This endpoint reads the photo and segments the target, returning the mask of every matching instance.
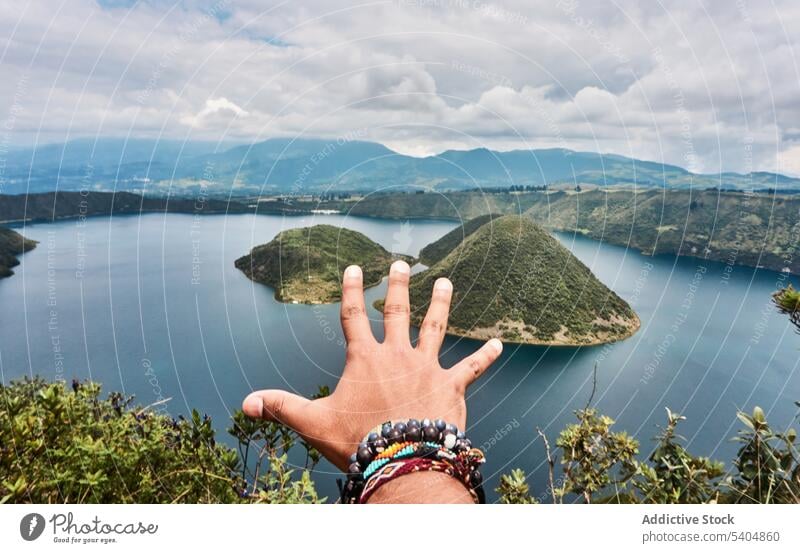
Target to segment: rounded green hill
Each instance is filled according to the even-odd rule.
[[[478,339],[498,337],[508,342],[549,345],[591,345],[617,341],[629,337],[638,330],[641,322],[629,305],[597,279],[587,267],[553,237],[525,216],[504,216],[486,221],[476,230],[466,226],[472,232],[463,232],[466,238],[428,269],[412,277],[410,288],[412,319],[418,325],[426,312],[434,281],[440,277],[447,277],[453,282],[454,290],[448,333]],[[427,248],[429,252],[439,252],[435,242]]]
[[[388,272],[390,264],[396,259],[412,260],[406,256],[392,254],[363,234],[352,230],[327,225],[314,226],[287,230],[280,233],[269,243],[257,246],[248,254],[236,260],[235,266],[246,274],[252,280],[275,288],[275,298],[280,301],[298,303],[329,303],[341,300],[341,274],[347,266],[353,264],[360,265],[363,271],[365,287],[377,285]]]

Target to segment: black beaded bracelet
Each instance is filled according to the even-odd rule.
[[[480,503],[485,503],[485,496],[482,486],[482,476],[478,468],[485,460],[483,452],[473,447],[470,441],[456,426],[439,419],[433,421],[429,419],[409,419],[403,422],[385,422],[373,429],[362,441],[350,459],[346,483],[339,482],[342,503],[359,503],[365,488],[370,495],[376,487],[395,477],[406,473],[410,470],[435,470],[449,474],[459,479]],[[423,457],[431,462],[418,462]],[[402,466],[406,463],[413,466]]]

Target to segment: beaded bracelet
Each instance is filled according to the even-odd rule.
[[[365,503],[374,492],[385,483],[410,472],[429,471],[441,472],[454,477],[465,485],[477,503],[485,503],[485,496],[482,486],[482,476],[478,468],[486,461],[483,452],[472,445],[465,435],[454,426],[440,419],[435,421],[411,419],[404,422],[386,422],[373,429],[361,442],[355,454],[351,455],[346,484],[340,483],[341,503]]]

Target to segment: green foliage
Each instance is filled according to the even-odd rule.
[[[610,431],[615,421],[607,416],[599,415],[595,409],[587,408],[575,412],[579,423],[569,425],[561,432],[556,442],[557,447],[561,449],[561,462],[565,476],[563,485],[555,489],[556,497],[562,498],[569,493],[581,495],[587,503],[592,502],[593,497],[606,492],[610,486],[615,496],[620,495],[637,471],[637,464],[635,458],[638,452],[638,442],[623,432]]]
[[[61,384],[27,379],[0,386],[0,502],[70,503],[227,503],[250,502],[291,503],[318,501],[309,473],[319,456],[308,447],[307,469],[298,471],[288,467],[287,454],[297,442],[296,436],[282,426],[248,419],[240,412],[235,413],[230,433],[238,440],[239,452],[217,442],[210,418],[195,411],[187,418],[173,418],[146,408],[134,407],[132,398],[113,392],[102,400],[98,383],[74,381],[70,392]],[[255,452],[255,469],[247,462],[250,450]]]
[[[319,501],[310,476],[321,456],[283,425],[248,418],[240,411],[234,413],[228,433],[236,439],[237,450],[217,442],[210,418],[195,411],[188,417],[173,418],[147,408],[135,407],[131,398],[112,392],[103,400],[99,384],[73,381],[72,390],[40,379],[25,379],[0,386],[0,503],[12,502],[61,503],[179,503],[306,503]],[[638,442],[623,432],[612,431],[614,421],[589,407],[576,411],[577,423],[566,426],[555,443],[564,475],[556,481],[551,471],[550,484],[556,503],[578,497],[587,503],[629,502],[648,503],[800,503],[800,459],[795,445],[797,433],[793,427],[782,433],[772,430],[762,409],[756,407],[751,414],[737,413],[743,427],[734,439],[741,445],[730,470],[726,472],[722,463],[690,454],[682,445],[676,427],[685,418],[667,410],[667,425],[656,438],[656,446],[644,461],[637,460]],[[501,477],[497,491],[500,503],[536,504],[523,470],[515,469]],[[291,469],[287,458],[297,445],[305,449],[305,467]],[[556,466],[547,445],[548,465]],[[321,387],[319,397],[329,391]]]
[[[787,265],[795,272],[800,272],[800,258],[788,259],[786,253],[794,247],[799,199],[793,196],[774,196],[767,194],[746,194],[713,190],[676,191],[648,190],[640,192],[594,190],[578,194],[564,194],[536,204],[527,212],[533,219],[551,229],[583,233],[592,238],[636,249],[649,254],[669,253],[727,262],[733,258],[738,265],[765,267],[777,271],[783,270]]]
[[[773,295],[773,299],[776,305],[781,312],[789,315],[791,322],[800,329],[800,290],[795,290],[790,283],[787,287],[777,292]]]
[[[633,485],[642,493],[641,502],[662,504],[673,503],[708,503],[716,500],[718,493],[717,487],[718,481],[724,474],[724,467],[723,463],[692,455],[678,442],[682,437],[676,434],[676,426],[685,418],[667,409],[668,424],[657,438],[657,446],[647,459],[651,464],[639,463],[639,475]]]
[[[501,335],[508,341],[531,343],[584,344],[614,341],[628,336],[639,327],[639,320],[628,304],[599,281],[590,270],[555,239],[528,218],[519,216],[505,216],[487,222],[467,236],[459,246],[427,270],[412,276],[410,290],[413,321],[419,325],[426,310],[435,280],[440,277],[449,277],[455,286],[449,322],[451,333],[479,338],[489,335]],[[443,240],[449,244],[453,241],[447,235]]]
[[[443,259],[449,254],[454,251],[459,251],[464,240],[479,229],[485,224],[501,216],[497,214],[487,214],[466,221],[434,242],[429,244],[420,250],[419,257],[420,262],[428,266],[432,265]]]
[[[499,502],[505,504],[534,504],[539,502],[530,495],[525,472],[520,469],[513,469],[510,474],[501,475],[500,480],[500,484],[496,491],[499,495]]]
[[[351,230],[328,225],[316,225],[312,227],[292,229],[281,232],[271,242],[253,248],[250,253],[236,260],[235,265],[253,280],[270,286],[275,289],[275,299],[286,302],[295,301],[302,303],[329,303],[341,299],[341,275],[345,268],[353,263],[362,267],[365,287],[374,286],[385,276],[392,261],[397,258],[412,259],[406,256],[395,256],[361,233]]]
[[[761,408],[755,407],[752,414],[738,412],[738,417],[744,426],[733,440],[742,444],[734,461],[736,472],[725,479],[723,486],[727,491],[725,501],[735,503],[800,503],[800,467],[795,442],[797,434],[793,428],[784,433],[777,433],[771,429]]]
[[[663,504],[670,503],[692,504],[713,503],[800,503],[800,460],[795,444],[797,433],[793,427],[784,433],[776,433],[770,428],[762,409],[755,407],[752,414],[737,413],[744,426],[734,439],[741,444],[731,470],[726,472],[723,463],[690,454],[679,442],[684,439],[676,433],[677,425],[685,418],[667,409],[667,425],[656,439],[657,445],[645,461],[637,461],[638,443],[624,433],[611,432],[613,420],[589,408],[577,411],[578,423],[569,425],[562,431],[556,443],[563,468],[563,477],[557,486],[553,486],[555,462],[545,439],[553,501],[558,503],[577,496],[586,502]],[[521,470],[501,477],[501,501],[511,503],[528,503],[528,488]]]

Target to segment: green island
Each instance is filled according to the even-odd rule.
[[[487,220],[481,218],[477,229],[471,220],[438,241],[450,245],[455,234],[467,236],[442,258],[430,253],[443,251],[437,241],[427,247],[429,260],[436,262],[426,270],[411,277],[410,289],[412,321],[419,326],[425,314],[435,280],[440,277],[448,277],[455,285],[447,333],[477,339],[498,337],[507,342],[544,345],[572,346],[601,344],[625,339],[635,333],[640,325],[639,319],[629,305],[597,279],[588,268],[554,238],[527,217],[511,215]]]
[[[19,264],[18,256],[32,249],[36,246],[36,241],[28,239],[11,229],[0,227],[0,278],[8,277],[14,274],[11,268]]]
[[[627,338],[638,330],[641,322],[628,304],[599,281],[582,262],[528,217],[487,215],[466,222],[422,250],[421,259],[432,266],[411,278],[410,291],[413,324],[420,325],[426,311],[434,281],[445,275],[454,283],[453,307],[450,315],[449,334],[479,339],[499,337],[506,341],[526,344],[574,346],[603,344]],[[347,265],[356,264],[363,268],[365,287],[377,285],[387,273],[391,262],[398,258],[359,232],[328,225],[317,225],[280,232],[271,242],[254,248],[234,264],[251,279],[274,288],[277,301],[298,303],[330,303],[341,299],[340,275]],[[380,299],[375,307],[383,309]]]
[[[412,262],[414,258],[391,253],[358,231],[322,224],[314,226],[287,230],[280,233],[269,243],[254,247],[250,253],[236,260],[235,266],[252,280],[274,288],[276,299],[283,302],[300,303],[331,303],[341,299],[341,274],[348,265],[355,264],[362,267],[364,286],[369,287],[379,284],[394,260],[401,259]]]

